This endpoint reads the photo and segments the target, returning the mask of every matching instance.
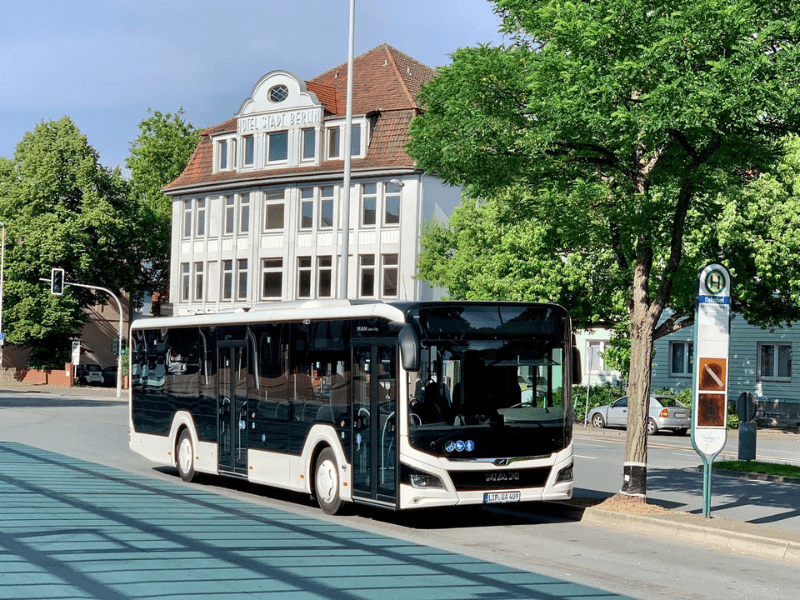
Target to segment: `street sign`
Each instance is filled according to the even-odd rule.
[[[71,360],[72,364],[76,366],[80,364],[81,342],[79,341],[72,341],[72,355]]]
[[[711,463],[724,447],[726,442],[729,343],[730,339],[731,297],[731,276],[723,265],[712,264],[705,267],[698,276],[695,309],[695,364],[692,415],[692,445],[704,461],[704,483],[705,517],[710,516],[710,491]]]

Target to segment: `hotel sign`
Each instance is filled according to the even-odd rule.
[[[242,117],[238,119],[238,132],[241,134],[256,133],[266,131],[285,129],[292,127],[309,127],[320,123],[322,116],[322,108],[316,108],[304,109],[280,112],[251,116]]]

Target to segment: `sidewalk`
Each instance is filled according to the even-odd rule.
[[[651,489],[648,485],[648,504],[665,507],[669,511],[658,514],[642,515],[606,510],[597,506],[582,508],[572,505],[562,505],[559,509],[565,518],[577,520],[584,524],[625,531],[632,534],[652,536],[709,548],[781,561],[800,565],[800,532],[766,524],[774,521],[777,512],[783,518],[800,519],[800,480],[792,479],[781,480],[774,477],[749,473],[726,472],[718,469],[713,471],[712,497],[717,498],[726,494],[724,490],[739,489],[751,482],[761,486],[778,485],[784,494],[793,498],[792,502],[775,504],[770,492],[777,488],[761,487],[761,492],[748,499],[750,505],[762,504],[748,508],[746,519],[759,522],[749,522],[735,518],[715,517],[713,507],[711,518],[706,518],[696,511],[690,512],[675,507],[675,494],[687,492],[687,480],[702,480],[702,468],[671,470],[670,483],[662,481]],[[800,435],[796,430],[758,429],[758,440],[787,440],[800,443]],[[576,489],[573,505],[583,501],[590,504],[608,495],[589,490]],[[625,430],[589,429],[585,433],[624,442],[626,434]],[[728,448],[738,448],[738,431],[728,431]],[[657,440],[657,445],[679,448],[671,445],[669,435]],[[681,503],[684,509],[689,503]]]
[[[92,386],[81,386],[65,387],[43,384],[26,384],[13,381],[0,381],[0,393],[4,392],[18,394],[47,394],[68,397],[82,397],[88,399],[93,399],[116,400],[116,387]],[[128,396],[128,390],[122,388],[120,400],[127,402]]]

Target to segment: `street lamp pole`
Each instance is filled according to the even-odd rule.
[[[342,249],[339,298],[347,299],[348,277],[349,233],[350,219],[351,144],[352,130],[352,99],[354,48],[355,6],[355,0],[350,0],[349,41],[346,104],[346,112],[344,146],[344,174],[342,204],[343,217],[342,222]]]
[[[4,368],[4,346],[5,338],[2,326],[3,300],[4,265],[4,257],[5,245],[6,231],[4,222],[0,222],[0,227],[2,227],[2,238],[0,248],[0,369]]]

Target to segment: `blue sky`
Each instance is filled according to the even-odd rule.
[[[138,123],[147,116],[148,108],[172,113],[183,106],[186,119],[200,128],[215,125],[233,116],[262,74],[280,68],[308,79],[347,60],[349,0],[24,0],[20,2],[0,1],[0,154],[11,159],[18,142],[42,120],[56,120],[67,114],[99,152],[103,166],[123,166],[131,143],[138,134]],[[385,42],[432,67],[449,64],[449,54],[457,48],[505,41],[498,31],[499,23],[488,0],[356,0],[355,55]]]

